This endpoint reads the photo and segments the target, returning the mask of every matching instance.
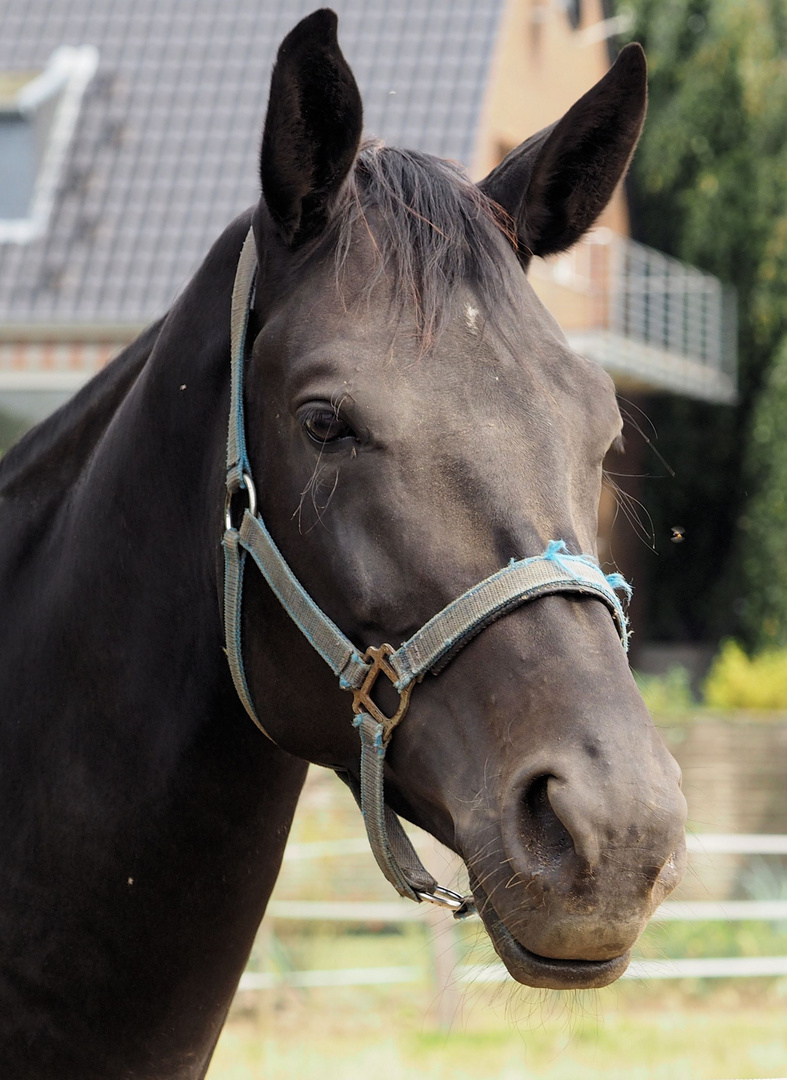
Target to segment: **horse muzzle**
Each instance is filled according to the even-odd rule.
[[[685,867],[685,804],[671,756],[664,750],[647,773],[618,768],[593,770],[585,763],[566,761],[547,770],[542,761],[531,761],[522,766],[503,792],[502,809],[495,827],[494,814],[487,817],[485,835],[463,839],[463,851],[480,853],[468,859],[472,892],[495,948],[513,977],[526,985],[559,989],[601,987],[617,979],[628,965],[631,949],[656,908],[680,881]]]

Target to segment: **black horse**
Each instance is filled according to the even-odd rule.
[[[574,553],[594,553],[602,460],[621,427],[612,381],[594,364],[574,354],[525,279],[529,259],[568,248],[591,226],[626,168],[645,114],[645,64],[640,47],[628,46],[607,76],[558,122],[520,146],[478,187],[446,161],[361,141],[362,109],[354,79],[337,46],[335,15],[323,9],[297,25],[278,52],[262,146],[260,203],[229,226],[172,309],[61,410],[27,435],[0,465],[2,640],[0,755],[0,1075],[11,1080],[169,1080],[203,1077],[275,880],[308,761],[358,773],[358,740],[345,694],[258,574],[247,569],[242,639],[250,694],[272,742],[254,728],[233,687],[224,649],[222,552],[232,287],[241,245],[253,225],[259,271],[250,322],[245,397],[249,450],[263,516],[286,558],[315,601],[356,645],[403,640],[457,595],[513,559],[537,554],[558,538]],[[491,939],[516,980],[554,988],[602,985],[620,975],[638,933],[682,872],[684,806],[676,765],[663,746],[635,687],[610,612],[594,598],[562,594],[521,605],[481,633],[439,677],[419,684],[385,761],[390,806],[463,856]]]

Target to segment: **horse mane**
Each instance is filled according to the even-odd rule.
[[[514,226],[507,213],[473,184],[460,164],[417,151],[390,147],[375,139],[363,142],[349,181],[349,195],[339,210],[335,224],[337,278],[346,263],[355,230],[359,225],[371,234],[377,253],[376,268],[364,288],[367,295],[384,275],[391,278],[395,300],[414,305],[417,327],[425,348],[432,346],[450,315],[452,294],[462,280],[474,286],[489,316],[509,294],[501,258],[501,239],[516,249]],[[368,219],[371,212],[374,220],[374,232]]]
[[[61,491],[73,481],[98,442],[145,364],[160,330],[161,320],[151,326],[107,365],[77,393],[52,414],[27,432],[0,460],[0,495],[14,495],[17,484],[24,483],[27,489],[38,479],[46,480],[53,491]]]

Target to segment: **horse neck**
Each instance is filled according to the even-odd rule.
[[[229,398],[230,304],[237,256],[249,225],[246,215],[227,229],[164,321],[142,369],[125,396],[55,520],[70,536],[67,569],[70,619],[81,612],[82,639],[92,639],[98,668],[105,664],[104,684],[122,707],[116,718],[125,726],[133,710],[136,741],[143,732],[163,780],[190,751],[196,737],[229,747],[229,756],[251,761],[270,787],[281,773],[285,803],[294,778],[299,791],[304,767],[278,751],[258,732],[241,706],[231,682],[224,647],[222,608],[223,574],[220,542],[223,523],[224,481]]]
[[[222,651],[220,540],[222,518],[224,451],[229,403],[229,301],[232,285],[234,244],[231,229],[220,241],[159,328],[142,368],[118,406],[45,528],[60,541],[65,534],[70,541],[61,548],[60,562],[67,561],[71,617],[76,610],[102,631],[97,653],[107,655],[117,640],[131,643],[123,648],[123,667],[139,667],[138,677],[156,690],[162,703],[179,699],[182,711],[196,718],[221,708],[237,713]]]
[[[5,599],[0,699],[7,703],[0,726],[0,755],[13,766],[0,777],[0,821],[11,824],[0,851],[0,929],[21,984],[34,989],[42,972],[14,933],[28,907],[46,928],[55,927],[67,955],[80,958],[60,988],[46,975],[58,1038],[68,1043],[71,1003],[78,1000],[105,1042],[105,1060],[211,1049],[275,879],[306,766],[269,743],[253,726],[234,694],[224,654],[219,591],[225,431],[229,400],[229,313],[234,264],[248,221],[231,227],[163,323],[146,360],[62,494],[37,475],[38,497],[25,497],[23,468],[15,492],[0,500],[8,541],[0,540],[0,591]],[[0,983],[0,1014],[23,1016],[25,1005]],[[81,1060],[73,1076],[93,1077],[87,1060]],[[98,940],[94,932],[97,911],[105,920]],[[194,1000],[213,1003],[195,1015]]]

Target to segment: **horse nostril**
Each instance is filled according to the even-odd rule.
[[[525,842],[527,846],[546,857],[557,858],[573,847],[571,836],[555,812],[550,801],[548,786],[552,777],[548,774],[535,777],[531,782],[524,795],[524,804],[526,812],[525,833]]]
[[[584,785],[573,784],[555,774],[546,773],[537,775],[528,783],[524,795],[525,834],[522,838],[529,849],[546,860],[560,861],[571,855],[577,856],[588,869],[597,866],[601,855],[601,839],[594,829],[596,810],[593,793]]]

